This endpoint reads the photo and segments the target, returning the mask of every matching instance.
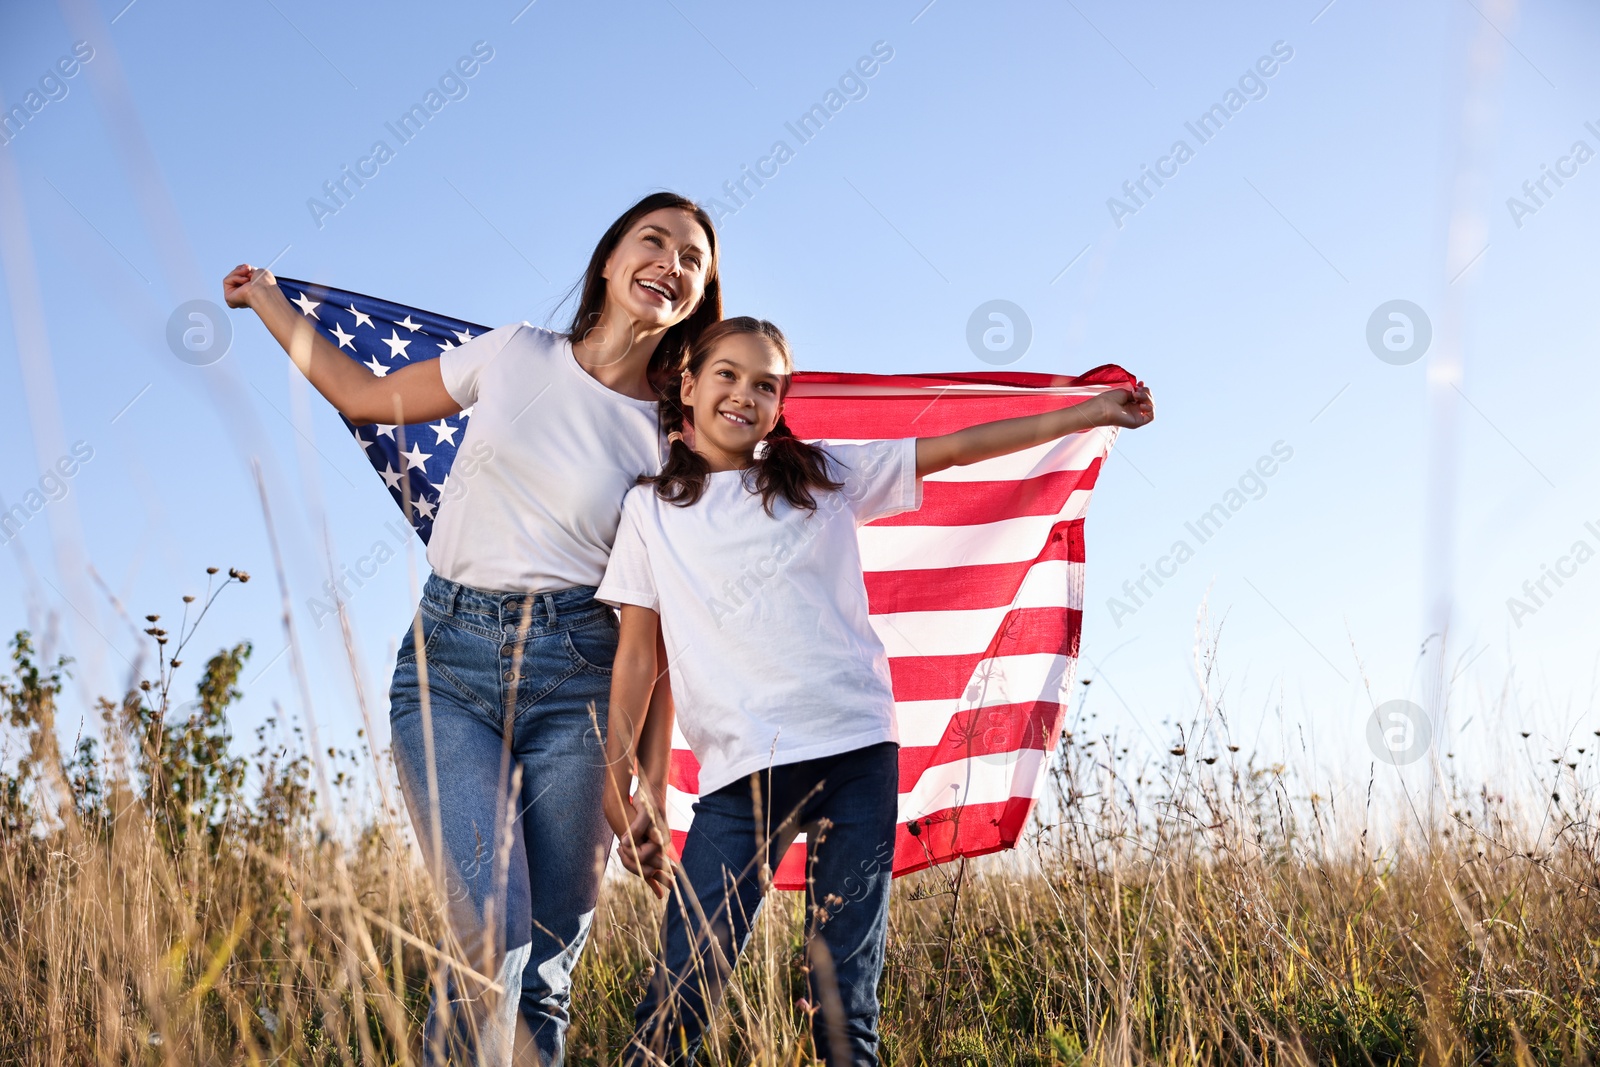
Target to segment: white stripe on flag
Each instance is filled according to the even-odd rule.
[[[1086,488],[1072,491],[1059,514],[1019,517],[966,526],[864,526],[857,529],[864,568],[868,571],[936,569],[983,564],[1025,562],[1036,558],[1054,524],[1083,517],[1092,494]]]
[[[884,613],[868,617],[890,658],[971,654],[982,653],[1010,610],[1026,608],[1081,608],[1081,581],[1072,581],[1072,572],[1082,570],[1083,563],[1061,560],[1047,560],[1031,566],[1012,604],[979,609]]]
[[[1001,802],[1016,797],[1032,797],[1032,785],[1047,753],[1038,749],[1026,749],[1013,752],[969,758],[926,768],[912,791],[899,795],[898,822],[922,818],[954,807]],[[669,787],[667,799],[669,828],[686,832],[692,821],[692,806],[697,797]]]
[[[1098,427],[1010,454],[963,466],[951,467],[924,477],[923,481],[956,482],[990,482],[1018,480],[1049,473],[1086,469],[1093,460],[1108,453],[1115,432],[1110,428]],[[873,444],[877,439],[852,439],[833,437],[825,440],[839,444]]]
[[[895,711],[899,742],[902,747],[924,747],[936,744],[942,739],[952,717],[959,712],[975,708],[1044,701],[1064,704],[1068,702],[1070,684],[1075,672],[1075,658],[1056,654],[1037,653],[1025,655],[995,657],[980,661],[963,698],[896,702]]]
[[[922,818],[954,807],[1002,802],[1015,797],[1033,796],[1033,785],[1046,753],[1037,749],[1025,749],[1008,753],[974,757],[927,768],[918,780],[913,790],[899,796],[898,822]]]

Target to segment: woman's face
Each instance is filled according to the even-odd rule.
[[[758,334],[736,333],[722,338],[708,354],[697,375],[685,374],[681,390],[682,401],[692,409],[696,450],[709,455],[711,448],[731,460],[748,461],[755,448],[773,429],[782,410],[783,377],[788,369],[782,355],[772,343]]]
[[[698,306],[703,297],[711,262],[709,239],[691,213],[678,208],[662,208],[642,216],[622,238],[608,258],[602,274],[607,281],[606,299],[609,311],[614,305],[643,329],[665,329],[687,318]]]

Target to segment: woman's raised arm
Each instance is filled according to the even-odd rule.
[[[240,264],[222,282],[228,307],[253,309],[307,379],[342,414],[353,423],[395,425],[423,423],[453,415],[462,410],[444,386],[438,360],[430,359],[400,368],[381,378],[341,352],[289,303],[269,270]]]

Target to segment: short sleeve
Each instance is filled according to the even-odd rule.
[[[648,502],[640,494],[654,491],[649,485],[631,489],[625,498],[616,537],[604,575],[595,595],[595,599],[619,609],[624,603],[659,611],[659,598],[643,534],[644,512]]]
[[[834,478],[844,483],[842,494],[849,503],[858,525],[921,507],[921,483],[916,474],[916,437],[847,444],[819,443],[831,457]]]
[[[524,321],[496,328],[472,338],[463,344],[447,349],[438,357],[443,384],[452,398],[465,409],[477,403],[479,382],[483,371],[502,351],[519,330],[530,325]]]

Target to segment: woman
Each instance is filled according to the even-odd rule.
[[[618,635],[614,613],[594,599],[618,525],[622,499],[639,475],[658,471],[665,451],[657,412],[663,373],[722,311],[714,226],[702,208],[675,193],[656,193],[627,209],[602,236],[588,264],[575,317],[565,335],[512,323],[381,378],[340,352],[289,303],[267,270],[240,265],[223,280],[228,305],[252,308],[317,390],[354,424],[417,425],[473,408],[461,448],[485,441],[495,457],[474,472],[472,489],[441,502],[426,555],[432,569],[415,620],[400,644],[390,694],[394,756],[418,838],[447,906],[460,967],[434,988],[425,1035],[429,1060],[509,1062],[518,1009],[543,1064],[562,1063],[573,967],[586,941],[611,840],[601,803],[610,672]],[[497,982],[505,996],[487,994],[485,980]]]

